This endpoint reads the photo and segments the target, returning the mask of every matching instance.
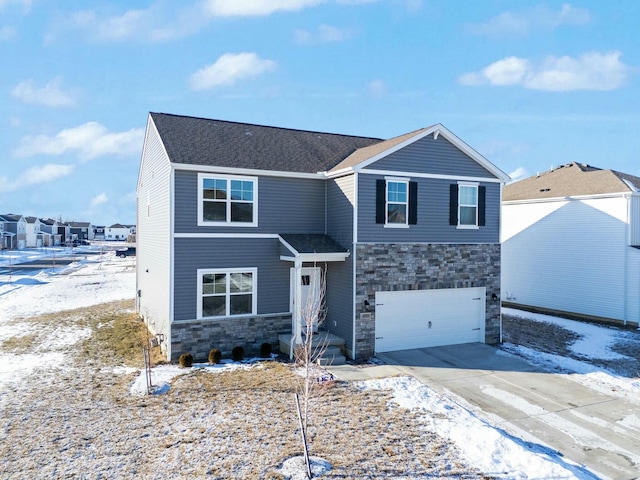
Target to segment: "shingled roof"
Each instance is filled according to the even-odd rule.
[[[606,170],[584,164],[573,162],[543,173],[505,186],[503,190],[503,201],[508,201],[589,195],[630,192],[640,192],[640,178],[612,170]]]
[[[160,113],[150,113],[151,118],[159,133],[171,162],[178,164],[205,165],[227,167],[291,172],[312,173],[329,170],[360,148],[379,143],[382,139],[289,129]]]
[[[428,127],[395,137],[391,139],[379,142],[369,146],[363,147],[354,152],[333,168],[332,171],[337,171],[346,168],[353,167],[357,165],[406,141],[424,132],[430,128]]]

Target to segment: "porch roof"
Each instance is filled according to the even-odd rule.
[[[288,261],[315,262],[344,261],[350,254],[350,252],[329,236],[324,234],[279,234],[280,242],[291,254],[291,256],[282,255],[279,259]]]

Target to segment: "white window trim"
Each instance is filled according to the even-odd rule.
[[[409,187],[410,179],[405,177],[389,177],[385,176],[385,221],[384,228],[409,228],[408,218],[409,216]],[[390,182],[398,183],[402,183],[406,184],[406,202],[391,202],[391,204],[405,204],[405,223],[390,223],[388,220],[388,208],[389,204],[388,195],[388,187]]]
[[[479,229],[478,221],[479,209],[479,182],[458,181],[458,210],[457,214],[458,218],[458,222],[457,229]],[[469,187],[476,187],[476,216],[474,225],[464,225],[460,224],[461,215],[460,210],[462,206],[473,206],[471,205],[462,205],[460,198],[460,186]]]
[[[230,175],[210,173],[198,173],[198,216],[197,221],[198,226],[214,226],[237,227],[258,227],[258,177]],[[227,201],[227,220],[223,222],[217,221],[205,221],[203,218],[203,179],[223,179],[227,181],[230,190],[230,180],[250,181],[253,182],[253,222],[232,222],[229,210],[232,201]]]
[[[250,316],[255,316],[257,311],[257,268],[253,267],[249,268],[210,269],[197,269],[197,319],[215,319],[238,318]],[[246,314],[205,317],[203,316],[202,307],[202,299],[203,295],[202,288],[202,276],[205,274],[227,274],[227,286],[228,288],[229,274],[232,273],[251,273],[253,281],[251,313]],[[229,287],[225,293],[226,303],[226,310],[228,313],[230,300]]]

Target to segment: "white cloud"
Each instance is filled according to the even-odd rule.
[[[553,10],[546,6],[541,5],[525,9],[518,12],[507,11],[500,14],[483,23],[471,24],[467,28],[471,33],[496,37],[524,37],[536,31],[550,31],[564,25],[583,25],[591,22],[591,15],[588,10],[567,4],[563,4],[559,10]]]
[[[16,35],[16,28],[12,26],[2,26],[4,27],[0,27],[0,42],[7,42],[12,40],[15,39]]]
[[[296,43],[303,44],[319,44],[339,42],[346,40],[352,37],[354,33],[352,30],[342,29],[329,25],[323,24],[318,27],[316,32],[310,32],[306,30],[300,30],[296,31]]]
[[[512,172],[508,175],[510,176],[512,181],[516,181],[529,177],[530,175],[526,168],[522,166],[517,168]]]
[[[144,129],[140,128],[134,129],[124,132],[109,132],[106,127],[96,122],[89,122],[77,127],[63,130],[54,136],[41,135],[24,137],[21,141],[21,145],[16,149],[15,154],[24,157],[40,154],[53,155],[59,155],[75,151],[84,160],[88,160],[105,155],[125,155],[140,152],[144,136]]]
[[[13,182],[5,177],[0,177],[0,192],[8,192],[18,190],[30,186],[48,182],[68,175],[72,173],[74,169],[74,165],[50,164],[43,165],[30,168],[21,173]]]
[[[367,90],[370,95],[376,98],[381,98],[385,96],[388,92],[388,88],[384,81],[380,80],[381,79],[377,79],[370,82],[367,86]]]
[[[57,78],[50,81],[42,87],[37,87],[32,80],[27,80],[20,83],[12,90],[11,95],[14,98],[24,103],[36,105],[42,105],[50,107],[63,107],[75,105],[75,100],[72,94],[64,91],[61,87],[61,80]]]
[[[567,56],[559,57],[549,56],[541,62],[536,64],[529,60],[517,57],[508,57],[493,63],[480,71],[463,74],[458,78],[458,82],[463,85],[482,85],[503,86],[518,85],[528,89],[550,91],[596,90],[604,91],[613,90],[620,87],[624,84],[629,68],[620,61],[621,52],[616,51],[607,53],[589,52],[575,58]]]
[[[267,16],[280,11],[297,11],[323,3],[326,0],[225,0],[208,0],[206,3],[207,10],[211,16],[218,17],[241,16]]]
[[[102,192],[94,197],[91,201],[90,203],[90,207],[95,207],[105,203],[108,202],[108,198],[106,194],[107,193]]]
[[[213,64],[204,67],[190,76],[190,84],[192,89],[198,91],[206,90],[220,86],[229,86],[244,78],[254,77],[276,68],[277,63],[271,60],[266,59],[262,59],[255,53],[244,52],[235,54],[231,53],[224,54]]]
[[[6,7],[10,5],[14,5],[14,4],[22,7],[25,12],[29,12],[31,8],[32,2],[32,0],[0,0],[0,11],[4,9]]]

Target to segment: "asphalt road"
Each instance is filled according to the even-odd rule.
[[[602,478],[619,480],[640,478],[640,398],[637,403],[600,392],[574,381],[568,376],[545,372],[516,357],[500,355],[495,347],[482,344],[461,345],[390,352],[376,355],[385,365],[363,368],[348,365],[329,367],[335,376],[346,381],[385,377],[401,374],[410,375],[433,388],[450,391],[481,411],[491,424],[527,441],[541,444],[561,452],[564,457],[587,468]]]

